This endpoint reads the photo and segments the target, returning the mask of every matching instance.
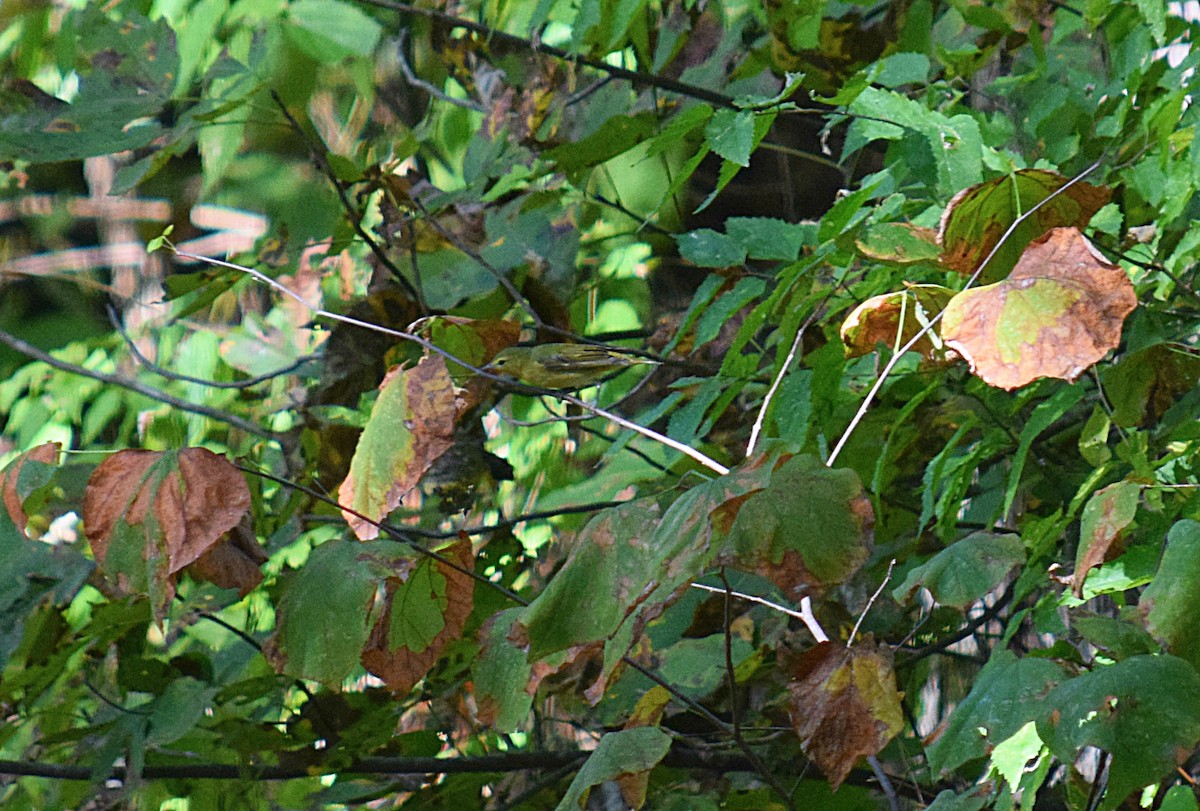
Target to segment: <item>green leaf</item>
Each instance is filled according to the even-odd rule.
[[[1186,518],[1172,526],[1167,537],[1167,545],[1157,574],[1139,601],[1137,610],[1145,619],[1147,630],[1173,654],[1190,663],[1195,667],[1200,666],[1200,618],[1196,610],[1200,596],[1200,523]]]
[[[556,811],[580,811],[586,807],[588,795],[595,786],[626,776],[649,771],[665,757],[671,745],[671,737],[656,727],[640,727],[605,734],[579,771],[562,800],[556,807]]]
[[[500,732],[511,733],[527,718],[533,702],[533,696],[526,688],[531,678],[533,670],[525,651],[513,644],[508,637],[512,624],[519,619],[524,609],[510,608],[493,615],[480,631],[481,652],[472,665],[472,679],[478,719]]]
[[[681,257],[699,267],[724,268],[744,263],[747,250],[732,237],[710,229],[700,229],[676,236]]]
[[[706,140],[712,151],[726,160],[743,167],[749,166],[750,156],[754,147],[755,115],[752,111],[722,109],[715,112],[705,129]]]
[[[389,649],[406,648],[415,653],[425,651],[445,626],[444,616],[448,604],[445,577],[435,569],[432,559],[424,559],[394,591],[388,638]]]
[[[976,532],[954,543],[923,564],[911,570],[903,583],[894,590],[893,595],[900,602],[906,602],[918,587],[927,587],[938,603],[957,608],[965,608],[997,587],[1012,570],[1025,562],[1025,551],[1019,536],[1011,534],[995,534],[988,532]]]
[[[389,576],[397,576],[409,566],[410,551],[396,543],[332,541],[315,548],[302,567],[285,578],[278,604],[277,630],[274,639],[277,652],[274,662],[280,671],[291,676],[316,680],[332,687],[339,687],[357,664],[374,622],[374,597],[381,582]]]
[[[651,113],[641,113],[631,116],[613,116],[592,134],[577,142],[564,144],[542,154],[544,158],[556,163],[559,170],[571,177],[580,177],[583,170],[602,164],[656,135],[658,125],[656,117]]]
[[[311,56],[319,61],[333,63],[351,55],[365,57],[373,54],[382,31],[381,25],[354,5],[337,0],[296,0],[288,6],[288,18],[293,27],[288,30],[293,39]]]
[[[798,258],[801,248],[815,244],[815,227],[809,224],[793,223],[771,217],[731,217],[725,221],[726,233],[744,248],[749,259],[792,262]]]
[[[800,455],[787,460],[774,471],[766,488],[750,496],[738,511],[725,544],[725,555],[732,558],[735,566],[770,577],[789,597],[803,587],[825,588],[845,582],[869,557],[872,540],[873,510],[856,473],[848,469],[829,469],[816,456]]]
[[[971,760],[985,756],[992,746],[1010,738],[1026,723],[1036,719],[1043,707],[1052,706],[1042,700],[1063,675],[1058,665],[1046,659],[1034,658],[1019,659],[1011,652],[1003,649],[996,651],[975,679],[967,696],[951,713],[944,730],[926,750],[930,767],[935,775],[950,771]]]
[[[1073,763],[1082,747],[1095,746],[1111,755],[1108,786],[1100,809],[1115,809],[1133,792],[1157,782],[1175,769],[1200,742],[1200,677],[1190,664],[1170,655],[1133,657],[1109,666],[1104,666],[1059,684],[1039,705],[1038,733],[1061,762]]]

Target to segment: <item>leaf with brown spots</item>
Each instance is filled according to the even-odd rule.
[[[952,299],[946,308],[942,326],[942,338],[968,361],[973,372],[992,386],[1013,390],[1043,376],[1073,381],[1119,343],[1124,320],[1137,306],[1136,294],[1126,273],[1100,256],[1076,228],[1058,228],[1031,244],[1008,279],[997,284],[966,290]]]
[[[382,610],[363,651],[361,660],[365,669],[383,680],[388,688],[398,693],[407,693],[425,676],[440,656],[447,643],[460,638],[464,625],[474,606],[474,579],[464,572],[439,561],[427,558],[402,577],[390,577],[386,579]],[[474,563],[470,539],[464,538],[440,553],[466,571],[473,571]]]
[[[117,452],[100,464],[89,479],[82,506],[84,527],[99,567],[121,593],[149,595],[156,614],[161,617],[174,592],[175,575],[217,545],[225,534],[236,527],[250,508],[250,495],[242,473],[225,459],[203,448],[186,448],[179,451],[158,452],[131,450]]]
[[[22,482],[22,472],[26,470],[26,462],[32,462],[47,465],[56,465],[61,448],[57,442],[49,442],[38,446],[18,456],[6,466],[0,476],[0,490],[6,510],[19,531],[25,533],[28,522],[28,517],[25,511],[24,502],[41,483],[27,480]]]
[[[1123,549],[1122,541],[1126,531],[1135,518],[1141,493],[1141,486],[1131,481],[1121,481],[1096,491],[1085,506],[1081,517],[1080,542],[1076,555],[1075,570],[1072,580],[1072,592],[1077,598],[1082,598],[1084,584],[1089,571],[1120,553]]]
[[[947,206],[939,230],[943,264],[965,275],[973,274],[996,246],[1005,232],[1019,217],[1066,185],[1069,179],[1057,173],[1039,169],[1025,169],[969,187],[958,193]],[[1000,248],[983,273],[980,281],[985,284],[1005,278],[1021,257],[1026,246],[1053,228],[1072,226],[1081,230],[1111,197],[1111,189],[1077,182],[1039,208],[1018,226]]]
[[[349,474],[338,489],[339,501],[372,520],[365,520],[349,512],[342,513],[359,540],[378,538],[379,530],[374,522],[382,521],[401,501],[439,457],[452,445],[457,406],[454,388],[444,360],[438,355],[422,358],[416,367],[409,369],[393,368],[379,385],[380,393],[356,447]]]
[[[853,647],[828,642],[819,644],[801,655],[794,679],[788,685],[791,720],[805,753],[826,773],[834,790],[838,788],[859,758],[878,754],[905,725],[890,650],[876,645],[869,636]]]

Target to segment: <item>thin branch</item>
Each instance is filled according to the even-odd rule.
[[[778,612],[802,621],[806,620],[805,616],[800,612],[758,596],[738,591],[731,591],[730,594],[734,597],[741,600],[762,605]],[[699,583],[691,583],[691,588],[713,593],[724,594],[727,590]]]
[[[142,354],[121,323],[115,308],[108,303],[107,311],[112,325],[122,338],[131,354],[138,363],[151,372],[167,379],[196,384],[219,389],[245,389],[291,373],[318,356],[306,355],[299,358],[292,364],[264,374],[238,381],[216,381],[175,372],[157,365]]]
[[[822,307],[817,307],[801,325],[795,337],[791,347],[778,373],[775,377],[766,395],[755,419],[746,452],[747,457],[752,456],[756,449],[759,437],[768,411],[775,395],[785,375],[791,366],[801,346],[805,332],[823,312]]]
[[[889,564],[886,574],[879,586],[868,601],[854,626],[847,642],[847,648],[851,647],[859,629],[870,609],[878,598],[890,580],[897,560],[892,559]]]
[[[217,409],[183,400],[137,381],[120,376],[87,369],[62,360],[0,329],[0,341],[20,353],[60,370],[123,388],[187,412],[208,417],[253,435],[280,442],[284,441],[284,435],[269,430],[247,420]]]
[[[932,317],[900,350],[892,355],[834,448],[826,462],[826,467],[832,467],[841,451],[858,425],[862,420],[878,392],[899,360],[941,320],[945,311],[944,309]],[[1019,226],[1042,207],[1090,174],[1101,165],[1101,159],[1097,161],[1016,218],[1000,238],[979,266],[969,278],[964,286],[963,291],[971,288],[1002,247]]]
[[[812,608],[812,601],[810,596],[804,596],[801,601],[801,613],[803,621],[810,632],[818,643],[828,642],[829,638],[816,618]]]
[[[397,38],[397,47],[398,63],[402,73],[409,84],[422,90],[434,98],[457,107],[483,114],[488,114],[488,108],[481,103],[470,99],[455,98],[416,76],[408,62],[404,52],[408,38],[408,29],[401,29]]]
[[[349,198],[340,180],[330,165],[323,151],[309,138],[308,134],[290,112],[276,91],[270,90],[271,97],[291,127],[307,146],[312,158],[333,187],[353,229],[383,266],[387,268],[418,304],[423,312],[429,312],[429,308],[414,285],[402,272],[382,248],[366,231],[361,224],[362,214]]]
[[[779,795],[785,805],[790,811],[794,811],[791,795],[783,786],[752,749],[744,737],[737,704],[738,700],[736,674],[732,656],[732,591],[723,566],[718,573],[724,587],[724,615],[723,619],[724,635],[724,650],[732,732],[733,739],[754,767],[759,777]]]
[[[186,253],[170,246],[180,257],[242,272],[288,296],[315,315],[410,341],[459,365],[482,377],[499,382],[516,391],[556,397],[680,452],[720,475],[728,474],[729,469],[702,453],[678,441],[605,410],[574,396],[563,392],[516,383],[511,378],[499,376],[471,364],[427,340],[416,335],[329,311],[312,304],[290,289],[255,269],[212,258]]]
[[[901,811],[901,807],[894,786],[876,756],[870,755],[866,759],[876,777],[885,796],[888,800],[890,811]]]

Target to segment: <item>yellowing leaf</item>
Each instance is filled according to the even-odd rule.
[[[1125,480],[1105,487],[1095,492],[1084,507],[1081,519],[1081,535],[1076,557],[1075,571],[1072,580],[1072,593],[1082,599],[1084,582],[1089,571],[1119,554],[1123,549],[1122,541],[1126,530],[1135,518],[1142,488],[1137,483]]]
[[[868,299],[854,309],[842,324],[841,333],[847,357],[857,357],[874,351],[880,343],[897,350],[926,326],[954,295],[954,291],[937,285],[912,285],[903,290],[879,295]],[[931,359],[941,353],[942,344],[936,326],[919,340],[912,349]]]
[[[1023,214],[1064,186],[1070,179],[1054,172],[1037,169],[1025,169],[968,188],[958,193],[947,206],[939,231],[943,264],[966,275],[973,274],[995,247],[1006,230]],[[1083,228],[1095,213],[1107,203],[1111,196],[1110,189],[1077,182],[1037,210],[1013,232],[986,268],[981,281],[987,284],[1005,278],[1017,262],[1028,244],[1053,228],[1068,226]]]
[[[788,686],[790,697],[788,705],[793,727],[799,736],[805,753],[825,772],[834,790],[838,788],[859,758],[878,754],[905,725],[890,651],[867,638],[852,648],[829,642],[819,644],[802,655],[794,680]]]
[[[856,239],[856,247],[860,253],[869,258],[899,264],[910,264],[922,262],[938,263],[940,252],[937,232],[933,229],[917,226],[907,223],[882,223],[865,229],[863,234]]]
[[[339,501],[372,520],[380,521],[395,508],[406,493],[414,487],[429,468],[453,443],[453,431],[457,407],[454,390],[445,362],[440,356],[429,356],[412,369],[393,368],[380,385],[380,393],[356,448],[349,474],[339,489]],[[361,541],[378,537],[378,528],[372,523],[349,512],[343,512],[345,519]]]
[[[974,373],[991,385],[1012,390],[1044,376],[1073,381],[1119,343],[1123,321],[1138,305],[1134,289],[1125,272],[1100,256],[1076,228],[1058,228],[1031,244],[1007,281],[965,291],[949,301],[942,324],[942,338],[968,361]]]

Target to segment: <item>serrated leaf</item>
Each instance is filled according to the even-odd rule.
[[[816,227],[810,224],[790,223],[780,219],[765,217],[731,217],[725,221],[726,233],[744,248],[749,259],[795,262],[803,246],[814,244]]]
[[[1080,540],[1076,555],[1075,572],[1072,578],[1072,592],[1077,597],[1082,597],[1083,588],[1088,572],[1102,563],[1119,555],[1124,550],[1120,542],[1127,527],[1132,523],[1137,511],[1141,490],[1140,484],[1130,481],[1121,481],[1103,488],[1095,492],[1084,507],[1081,519]]]
[[[723,158],[744,168],[749,166],[750,158],[754,145],[755,115],[751,110],[736,110],[722,109],[715,112],[705,129],[706,140],[712,151]]]
[[[824,772],[836,791],[860,757],[877,755],[905,725],[889,648],[877,646],[869,636],[852,647],[828,642],[819,644],[802,654],[795,676],[788,686],[790,717],[805,752]]]
[[[710,229],[699,229],[676,236],[681,257],[699,267],[723,268],[741,264],[746,260],[746,248],[732,237]]]

